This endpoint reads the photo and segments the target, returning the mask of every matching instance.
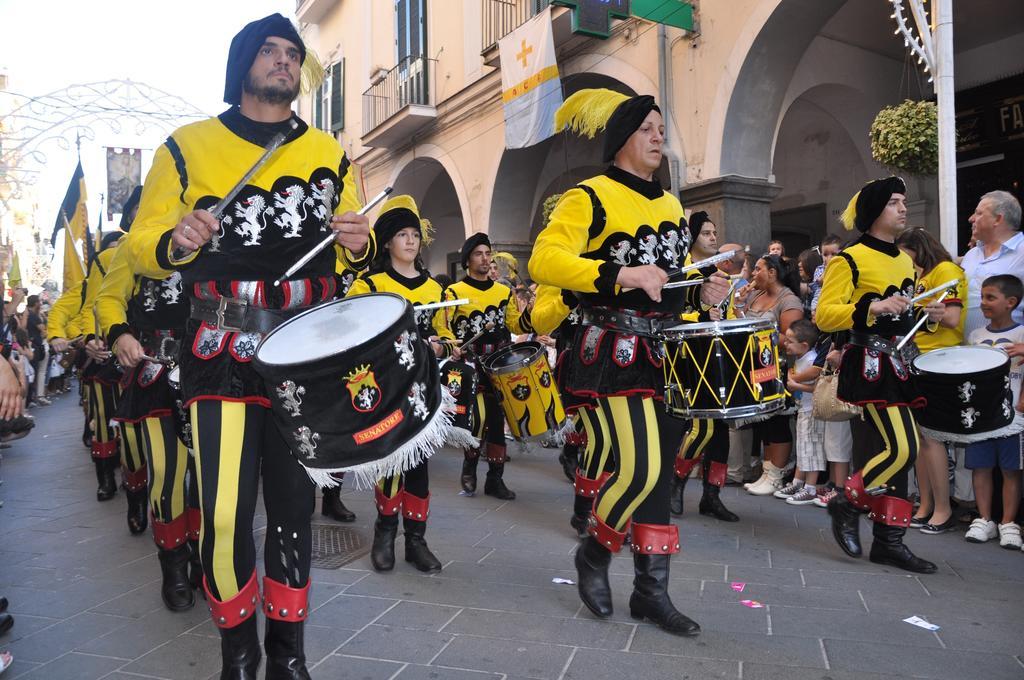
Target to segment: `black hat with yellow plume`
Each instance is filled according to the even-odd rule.
[[[867,232],[885,208],[893,193],[906,194],[906,184],[902,178],[895,176],[891,176],[869,182],[858,192],[853,196],[841,216],[841,220],[846,230],[851,230],[855,227],[862,232]]]
[[[429,220],[420,217],[415,201],[410,195],[399,195],[388,200],[382,207],[373,227],[376,243],[382,247],[387,243],[401,230],[410,227],[419,229],[422,245],[429,245],[432,240],[433,229]]]
[[[598,132],[605,130],[602,162],[611,162],[628,139],[640,126],[651,111],[661,112],[653,97],[648,95],[629,96],[609,89],[596,88],[580,90],[568,97],[555,113],[555,133],[567,127],[577,133],[592,139]]]

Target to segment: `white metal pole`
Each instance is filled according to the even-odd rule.
[[[955,256],[958,251],[955,109],[954,68],[952,0],[934,0],[933,13],[936,64],[934,71],[937,99],[939,147],[939,196],[940,238],[947,250]]]

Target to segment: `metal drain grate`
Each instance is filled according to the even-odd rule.
[[[370,540],[355,527],[313,523],[311,527],[312,533],[312,544],[311,567],[323,569],[337,569],[368,554],[371,546]],[[264,546],[266,527],[255,530],[254,535],[257,555],[262,555]]]
[[[312,524],[312,567],[324,569],[337,569],[368,554],[370,550],[370,541],[357,528],[330,524]]]

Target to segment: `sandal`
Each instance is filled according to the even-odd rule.
[[[13,656],[9,652],[3,651],[5,652],[0,652],[0,675],[13,663]]]

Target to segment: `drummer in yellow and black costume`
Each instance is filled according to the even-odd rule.
[[[698,507],[698,513],[728,522],[737,522],[740,518],[725,506],[720,495],[721,488],[725,485],[728,466],[729,442],[727,421],[721,419],[693,418],[689,429],[680,446],[675,460],[670,501],[670,512],[677,517],[683,515],[683,497],[686,483],[694,467],[701,463],[703,478],[702,482],[703,490]],[[691,265],[693,259],[702,260],[718,254],[717,228],[704,210],[692,213],[688,224],[693,243],[684,265]],[[731,296],[725,304],[725,314],[718,308],[709,311],[706,316],[693,309],[681,316],[684,321],[704,321],[735,317]],[[713,265],[688,273],[686,279],[694,279],[709,276],[717,270]],[[734,248],[742,258],[742,250],[738,245]]]
[[[267,678],[308,678],[303,647],[303,623],[307,616],[315,487],[274,422],[264,385],[251,364],[258,343],[267,332],[304,310],[334,298],[336,261],[361,270],[373,256],[368,219],[355,213],[359,207],[350,163],[338,141],[304,123],[290,111],[302,77],[322,73],[291,22],[275,13],[245,26],[233,39],[229,48],[224,99],[232,107],[219,116],[177,129],[157,151],[145,183],[139,212],[125,246],[137,274],[160,279],[179,269],[192,308],[182,345],[180,370],[182,394],[190,413],[202,508],[201,554],[207,600],[221,635],[222,677],[255,677],[261,656],[254,609],[261,603],[252,530],[261,474],[267,518],[262,606],[266,617]],[[230,202],[219,222],[209,211],[263,155],[264,148],[277,133],[286,134],[284,143]],[[326,249],[277,288],[273,280],[334,230],[336,247]]]
[[[629,607],[632,617],[649,619],[673,634],[697,635],[699,625],[676,610],[668,595],[669,558],[679,550],[678,529],[669,522],[669,489],[675,453],[682,436],[682,421],[669,417],[656,401],[661,396],[664,384],[659,334],[664,324],[675,324],[681,310],[698,295],[723,297],[726,286],[718,276],[698,292],[692,288],[662,290],[670,271],[680,268],[690,245],[682,205],[653,178],[661,164],[664,129],[660,111],[651,96],[630,97],[607,90],[582,90],[569,97],[556,114],[556,129],[568,126],[591,136],[605,128],[604,161],[613,163],[603,174],[590,178],[564,193],[536,241],[529,267],[533,280],[580,293],[584,320],[568,359],[566,386],[572,393],[595,398],[608,424],[617,469],[595,497],[589,535],[575,553],[579,594],[585,605],[600,618],[611,616],[612,604],[608,570],[612,555],[621,548],[631,516],[636,577]]]
[[[474,412],[474,434],[483,444],[488,465],[484,493],[503,500],[512,500],[517,496],[505,484],[503,478],[506,449],[504,433],[504,415],[488,378],[482,371],[483,361],[494,352],[511,343],[511,334],[532,333],[529,310],[520,312],[510,288],[489,278],[491,262],[491,243],[486,233],[474,233],[464,243],[460,252],[460,262],[467,276],[445,289],[444,300],[469,299],[469,303],[439,310],[434,319],[434,326],[440,337],[453,337],[460,346],[480,334],[474,342],[461,353],[470,353],[478,371],[476,408]],[[465,449],[461,483],[463,491],[469,495],[475,494],[477,485],[476,471],[481,448]]]
[[[348,292],[349,296],[371,293],[391,293],[399,295],[415,305],[440,302],[443,294],[442,286],[432,278],[420,259],[421,246],[429,242],[428,228],[411,196],[401,195],[390,199],[382,208],[373,227],[374,239],[379,249],[366,274],[355,280]],[[442,564],[430,550],[424,537],[429,510],[430,498],[427,459],[402,474],[380,479],[375,488],[375,503],[378,511],[370,560],[377,571],[391,571],[395,563],[394,545],[398,528],[398,514],[402,514],[405,539],[405,559],[422,572],[433,573],[441,571]],[[438,334],[448,332],[443,327],[436,333],[433,324],[435,310],[415,311],[420,337],[429,340],[437,357],[450,356],[451,343],[438,341]],[[440,340],[451,340],[450,334]]]
[[[856,227],[863,235],[829,262],[826,268],[815,322],[823,332],[848,331],[849,338],[842,352],[837,393],[839,399],[863,406],[870,422],[877,428],[885,446],[845,483],[845,492],[829,503],[833,534],[843,551],[854,558],[862,555],[858,526],[861,511],[867,511],[874,522],[874,537],[869,560],[919,573],[935,573],[936,565],[913,554],[902,540],[914,510],[907,499],[907,471],[913,466],[919,445],[918,433],[912,409],[924,406],[928,402],[915,386],[906,351],[914,346],[910,342],[901,353],[895,346],[916,324],[912,307],[916,275],[912,259],[893,242],[906,225],[906,185],[900,177],[889,177],[867,183],[852,199],[842,218],[847,228]],[[944,304],[932,303],[923,309],[929,318],[929,330],[934,331],[945,310]]]
[[[198,545],[200,522],[195,468],[187,449],[191,438],[182,426],[186,418],[178,392],[168,381],[171,362],[176,364],[189,308],[178,271],[162,281],[136,276],[128,259],[129,250],[118,248],[94,304],[103,336],[125,371],[118,406],[111,418],[118,424],[124,448],[142,460],[137,473],[124,472],[127,494],[143,493],[142,518],[146,517],[147,505],[153,517],[153,537],[157,546],[162,575],[161,595],[166,607],[174,612],[191,608],[196,600],[193,589],[200,587],[202,576]],[[135,215],[141,190],[138,186],[124,207],[121,229],[128,232]],[[163,363],[150,362],[145,356],[154,357]],[[147,504],[145,500],[147,481],[150,481]],[[186,471],[190,481],[186,495]]]

